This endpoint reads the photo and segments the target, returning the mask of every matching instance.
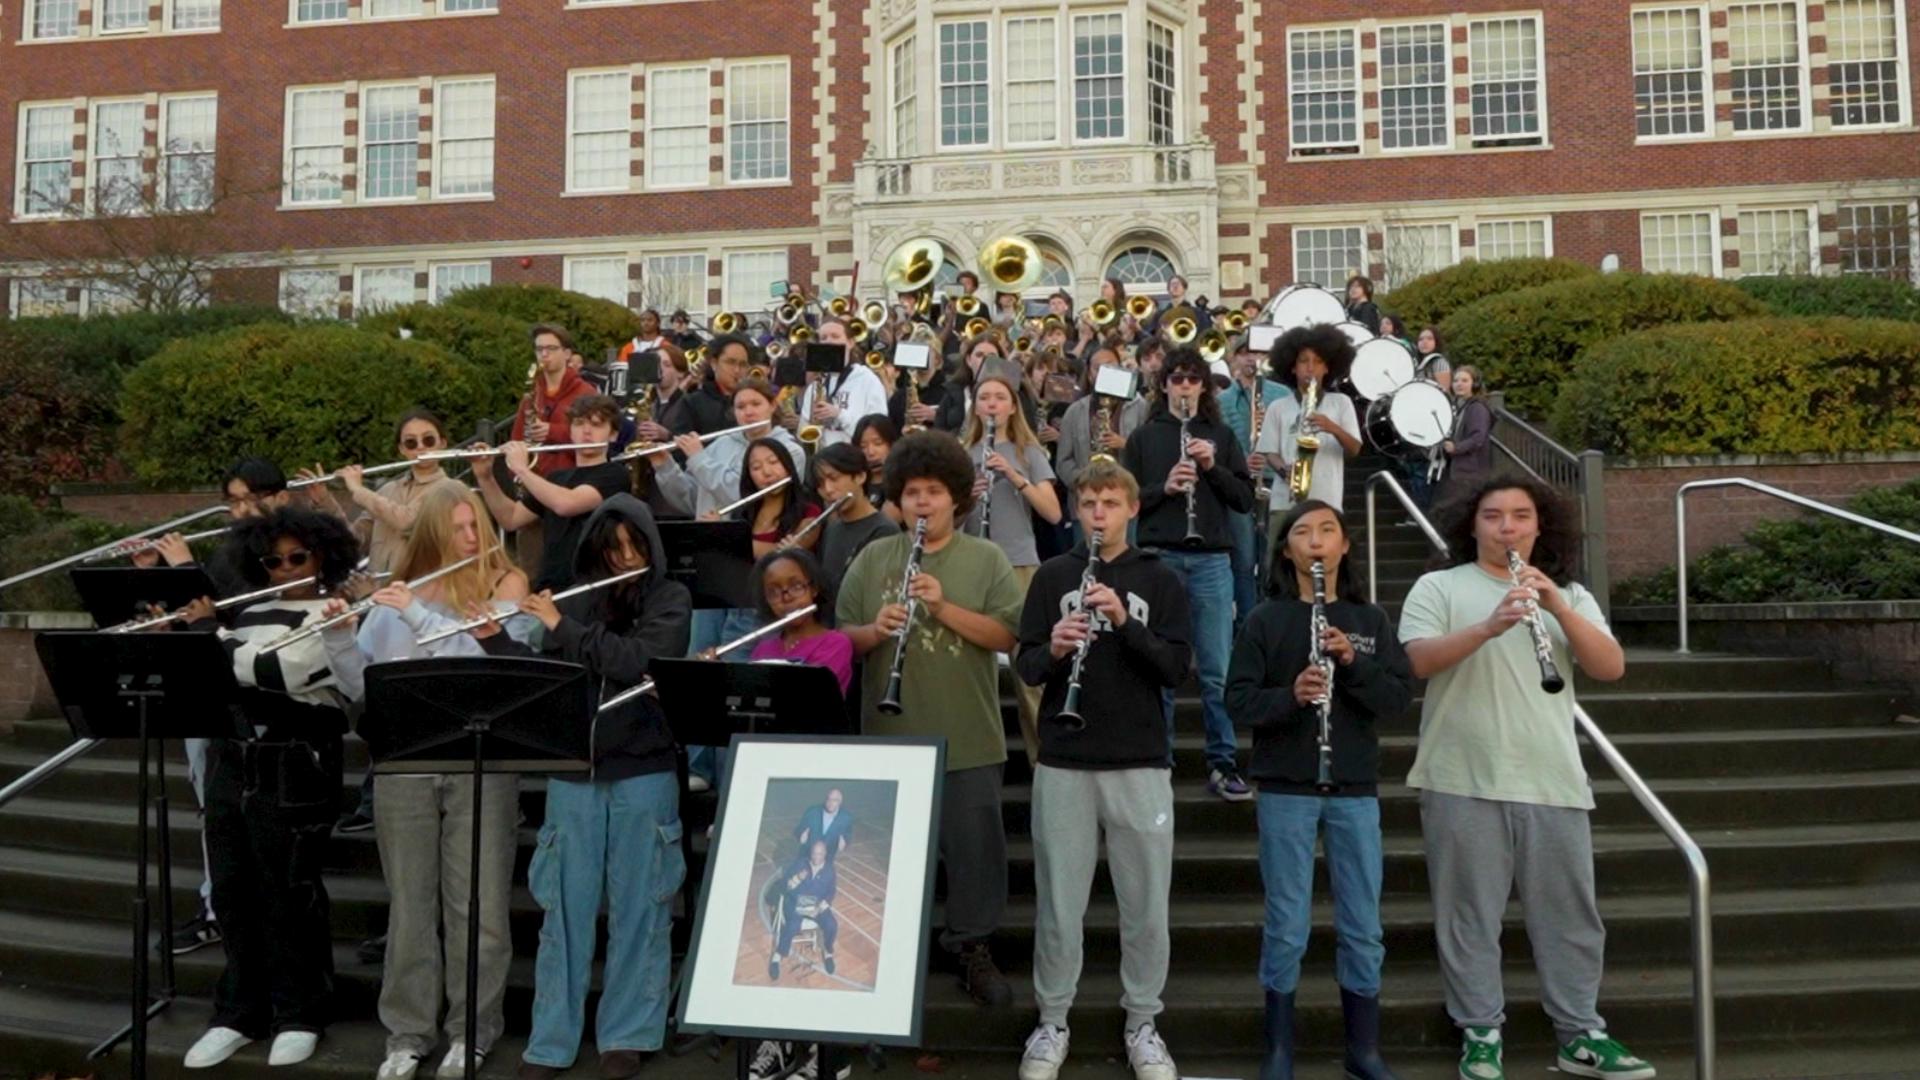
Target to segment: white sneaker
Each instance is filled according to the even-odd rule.
[[[319,1037],[318,1033],[303,1031],[285,1031],[275,1037],[269,1053],[269,1066],[295,1065],[306,1061],[314,1054]]]
[[[698,793],[705,792],[711,789],[711,781],[699,774],[689,774],[688,786],[689,792]]]
[[[441,1062],[437,1075],[444,1077],[464,1076],[467,1049],[464,1041],[456,1040],[451,1044],[447,1054]],[[483,1064],[487,1053],[485,1050],[476,1050],[475,1055],[476,1070]]]
[[[1129,1062],[1137,1080],[1178,1080],[1177,1070],[1162,1039],[1152,1023],[1142,1025],[1127,1035],[1125,1039]]]
[[[790,1049],[787,1043],[765,1039],[759,1043],[749,1069],[749,1080],[773,1080],[789,1073],[788,1063],[790,1056]]]
[[[377,1071],[376,1080],[413,1080],[421,1061],[419,1056],[407,1051],[396,1051],[388,1055]]]
[[[1056,1080],[1069,1048],[1069,1031],[1044,1022],[1036,1027],[1027,1040],[1019,1069],[1019,1080]]]
[[[819,1080],[820,1050],[819,1044],[809,1044],[808,1057],[791,1075],[790,1080]],[[852,1069],[851,1058],[843,1055],[835,1071],[835,1080],[849,1080]]]
[[[189,1050],[183,1060],[184,1067],[191,1069],[209,1068],[225,1062],[239,1049],[254,1041],[233,1028],[213,1027],[203,1034]]]

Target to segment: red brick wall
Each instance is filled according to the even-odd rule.
[[[1198,45],[1206,50],[1208,84],[1204,99],[1209,113],[1204,135],[1214,143],[1217,163],[1240,164],[1248,160],[1241,144],[1242,125],[1239,116],[1239,108],[1243,98],[1238,85],[1238,52],[1242,40],[1237,17],[1242,4],[1226,0],[1205,0],[1201,7],[1206,23],[1205,32],[1199,36]],[[1281,60],[1277,54],[1266,61],[1271,64]],[[1274,5],[1269,4],[1267,9],[1270,19],[1274,13]]]
[[[35,629],[29,629],[24,615],[13,615],[0,622],[0,736],[10,735],[15,722],[37,715],[51,715],[57,712],[57,703],[48,684],[33,644]],[[91,623],[82,616],[73,616],[62,613],[51,617],[55,625],[35,627],[37,629],[87,629]],[[35,617],[37,622],[50,617]]]
[[[175,518],[218,503],[221,495],[213,488],[182,492],[154,492],[112,485],[68,485],[55,487],[59,508],[69,512],[119,525],[142,525]],[[206,524],[190,526],[187,532],[216,527],[224,519],[210,518]]]

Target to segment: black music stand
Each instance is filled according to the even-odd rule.
[[[177,993],[172,949],[161,951],[161,992],[157,999],[150,994],[150,903],[148,873],[149,799],[153,802],[159,831],[160,889],[163,925],[172,928],[171,853],[164,753],[152,754],[153,744],[171,738],[244,738],[250,731],[232,707],[239,688],[223,646],[213,633],[132,634],[82,631],[37,634],[35,650],[76,739],[135,739],[139,740],[135,895],[133,901],[132,1017],[128,1025],[89,1051],[89,1059],[101,1057],[130,1035],[134,1080],[146,1077],[148,1021],[168,1007]],[[157,771],[159,796],[151,796],[150,777]]]
[[[518,657],[460,656],[377,663],[366,668],[366,706],[360,732],[367,739],[375,774],[468,773],[473,781],[467,933],[466,1010],[467,1051],[463,1076],[471,1080],[478,1066],[476,1057],[482,796],[485,773],[589,773],[592,750],[588,723],[594,712],[594,684],[583,666],[558,661]]]
[[[692,594],[692,606],[697,609],[729,609],[754,607],[746,587],[754,561],[751,543],[751,524],[742,520],[691,521],[656,521],[666,555],[668,577],[685,585]],[[707,745],[683,739],[682,745]]]
[[[130,620],[148,618],[150,605],[157,605],[171,612],[201,597],[219,597],[219,591],[201,566],[75,568],[69,575],[85,608],[102,629]]]

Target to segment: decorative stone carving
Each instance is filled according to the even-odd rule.
[[[991,190],[992,186],[992,175],[991,166],[981,163],[940,165],[934,170],[932,187],[935,192],[973,191]]]
[[[1248,176],[1243,171],[1222,171],[1217,179],[1220,197],[1223,202],[1243,202],[1249,198]]]
[[[879,20],[882,27],[890,26],[894,21],[913,11],[916,6],[916,0],[883,0],[879,7]]]
[[[1059,183],[1059,168],[1056,161],[1031,161],[1027,162],[1010,162],[1003,167],[1003,186],[1008,189],[1057,187]]]
[[[1076,185],[1123,184],[1132,182],[1131,158],[1123,157],[1079,159],[1073,161],[1072,182]]]

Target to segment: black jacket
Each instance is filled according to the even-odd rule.
[[[1232,652],[1225,689],[1225,703],[1230,716],[1253,727],[1254,748],[1248,773],[1266,793],[1313,794],[1317,770],[1318,707],[1296,703],[1292,683],[1309,664],[1311,604],[1293,597],[1264,601],[1250,614]],[[1400,719],[1412,701],[1412,673],[1388,615],[1378,606],[1334,600],[1326,606],[1327,621],[1353,639],[1356,654],[1352,665],[1336,664],[1331,716],[1332,774],[1341,795],[1374,795],[1378,786],[1378,723]]]
[[[1165,492],[1166,479],[1182,455],[1179,424],[1164,400],[1156,402],[1146,421],[1129,436],[1122,452],[1122,464],[1138,480],[1142,500],[1136,540],[1141,546],[1192,551],[1231,552],[1233,543],[1227,512],[1250,512],[1254,506],[1252,481],[1245,455],[1233,433],[1222,423],[1196,416],[1187,427],[1191,438],[1209,440],[1216,446],[1214,467],[1200,474],[1195,494],[1196,522],[1200,540],[1190,544],[1183,541],[1187,532],[1186,497]]]
[[[945,406],[950,394],[950,385],[946,369],[942,367],[934,372],[926,385],[919,388],[918,394],[922,404],[935,407],[937,411],[936,419],[927,426],[940,428],[940,420],[945,414]],[[901,383],[889,396],[888,416],[898,430],[904,431],[910,422],[905,415],[908,399],[906,382],[904,378]],[[905,376],[910,379],[913,372],[905,372]]]
[[[1171,766],[1171,747],[1161,702],[1161,690],[1177,686],[1186,678],[1192,657],[1190,615],[1186,592],[1178,576],[1151,552],[1131,547],[1111,563],[1097,566],[1095,580],[1116,589],[1130,616],[1117,631],[1096,613],[1096,636],[1083,661],[1079,712],[1088,721],[1083,731],[1071,731],[1058,720],[1070,680],[1074,654],[1055,660],[1050,643],[1054,625],[1070,610],[1078,610],[1080,584],[1087,565],[1087,546],[1083,543],[1068,553],[1047,560],[1036,572],[1026,594],[1014,667],[1023,682],[1044,687],[1039,713],[1040,763],[1055,767],[1093,770]]]
[[[690,433],[705,434],[734,426],[734,422],[730,395],[722,394],[714,378],[710,374],[695,390],[681,395],[672,402],[659,422],[676,436]]]
[[[1364,300],[1356,304],[1349,304],[1347,308],[1347,317],[1349,321],[1357,322],[1367,326],[1369,330],[1377,336],[1380,331],[1381,316],[1376,304],[1370,300]]]
[[[610,496],[590,516],[586,536],[602,516],[616,513],[639,535],[653,570],[637,579],[559,601],[562,619],[543,641],[542,654],[582,664],[600,683],[600,696],[604,699],[645,680],[652,657],[684,657],[690,639],[691,599],[686,587],[667,578],[665,552],[651,513],[641,501],[625,493]],[[656,697],[642,695],[592,721],[595,780],[613,781],[674,769],[673,736]],[[576,580],[589,581],[607,576],[607,569],[582,546],[575,556]],[[531,655],[531,650],[502,633],[482,640],[488,652],[498,655]]]

